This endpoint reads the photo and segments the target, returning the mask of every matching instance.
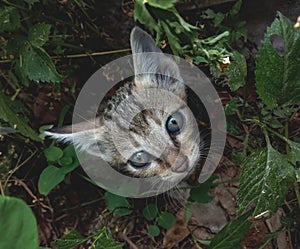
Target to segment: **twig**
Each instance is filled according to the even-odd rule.
[[[1,179],[0,181],[0,187],[1,195],[4,196],[5,196],[4,190],[2,184]]]
[[[123,239],[129,244],[132,249],[138,249],[138,247],[129,239],[125,233],[120,233],[120,234],[122,238]]]
[[[112,50],[108,51],[96,52],[88,54],[89,53],[78,54],[74,54],[62,56],[51,56],[50,55],[51,59],[60,60],[58,59],[69,58],[67,59],[74,58],[91,57],[95,56],[99,56],[112,54],[119,53],[129,52],[132,50],[129,48],[125,48],[127,49]],[[6,59],[8,60],[0,60],[0,64],[6,63],[10,63],[14,60],[10,59]]]
[[[52,214],[53,210],[51,207],[50,207],[41,202],[33,193],[30,188],[26,185],[26,183],[19,179],[16,179],[16,183],[24,188],[29,195],[33,198],[33,203],[35,202],[39,204],[46,209],[48,209]]]
[[[9,172],[9,175],[8,175],[4,184],[4,188],[6,188],[8,182],[12,175],[20,168],[30,160],[31,160],[32,157],[35,156],[36,152],[37,154],[37,150],[35,150],[30,156],[26,158],[23,162],[19,164],[19,162],[21,158],[22,154],[20,156],[18,160],[17,165],[14,169]]]

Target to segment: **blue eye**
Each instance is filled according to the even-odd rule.
[[[151,162],[151,157],[147,152],[141,151],[132,155],[128,161],[128,163],[132,166],[136,168],[139,168],[144,167],[150,164]]]
[[[169,117],[166,123],[166,128],[168,132],[172,135],[179,133],[182,128],[184,124],[184,117],[178,112],[173,114]]]

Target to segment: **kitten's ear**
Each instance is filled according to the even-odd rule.
[[[147,33],[138,27],[134,27],[132,31],[131,30],[130,41],[133,55],[134,71],[136,75],[143,73],[147,73],[160,74],[170,76],[176,78],[180,78],[179,70],[177,64],[170,58],[164,55],[160,49],[155,45],[155,42],[151,36]],[[155,52],[152,54],[144,54],[142,53]]]
[[[101,147],[104,147],[107,142],[105,136],[105,127],[98,125],[96,126],[94,121],[87,121],[83,122],[73,125],[67,126],[60,128],[56,128],[45,131],[45,135],[64,143],[72,143],[78,149],[86,152],[90,154],[98,157],[103,154],[104,148],[102,151]]]
[[[163,52],[156,46],[155,42],[150,35],[138,27],[134,27],[132,31],[131,30],[130,41],[133,55],[134,54],[138,53],[153,52],[159,52],[157,53]]]

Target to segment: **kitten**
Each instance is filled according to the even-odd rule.
[[[200,158],[200,140],[198,128],[193,115],[189,108],[181,103],[187,103],[187,90],[182,81],[178,67],[175,61],[164,55],[155,43],[151,36],[136,26],[131,32],[130,41],[133,55],[134,79],[120,87],[110,99],[102,105],[102,111],[94,122],[79,123],[74,125],[48,131],[45,134],[60,141],[73,143],[75,147],[92,155],[100,157],[118,171],[134,177],[145,177],[158,176],[165,180],[174,181],[191,173]],[[143,109],[128,122],[128,117],[132,114],[131,112],[137,110],[145,98],[139,96],[145,91],[157,90],[161,96],[153,101],[162,108],[157,109],[153,108]],[[128,125],[127,140],[119,138],[118,131],[112,135],[111,127],[121,130]],[[159,53],[160,57],[152,56],[143,56],[147,52]],[[127,100],[127,104],[123,108],[120,103]],[[135,96],[136,100],[131,102],[129,96]],[[171,105],[166,105],[168,97]],[[116,147],[114,138],[119,143]],[[146,74],[141,72],[150,72]]]

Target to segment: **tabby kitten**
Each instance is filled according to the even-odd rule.
[[[79,149],[85,151],[89,154],[102,158],[118,171],[134,177],[145,177],[158,176],[164,180],[175,181],[192,172],[200,156],[200,141],[198,129],[192,113],[186,104],[187,98],[186,88],[182,81],[177,64],[170,58],[163,54],[149,35],[136,26],[131,32],[130,41],[133,55],[134,79],[119,88],[111,99],[104,103],[104,107],[98,117],[92,122],[87,122],[48,131],[46,134],[60,141],[73,143]],[[154,102],[155,108],[147,108],[141,107],[146,99]],[[131,120],[127,120],[135,110],[141,110]],[[156,90],[156,94],[152,95],[152,90]],[[126,133],[123,137],[122,133],[124,128]],[[153,56],[145,53],[154,52]],[[130,96],[135,96],[132,102]],[[127,103],[122,106],[122,101]]]

